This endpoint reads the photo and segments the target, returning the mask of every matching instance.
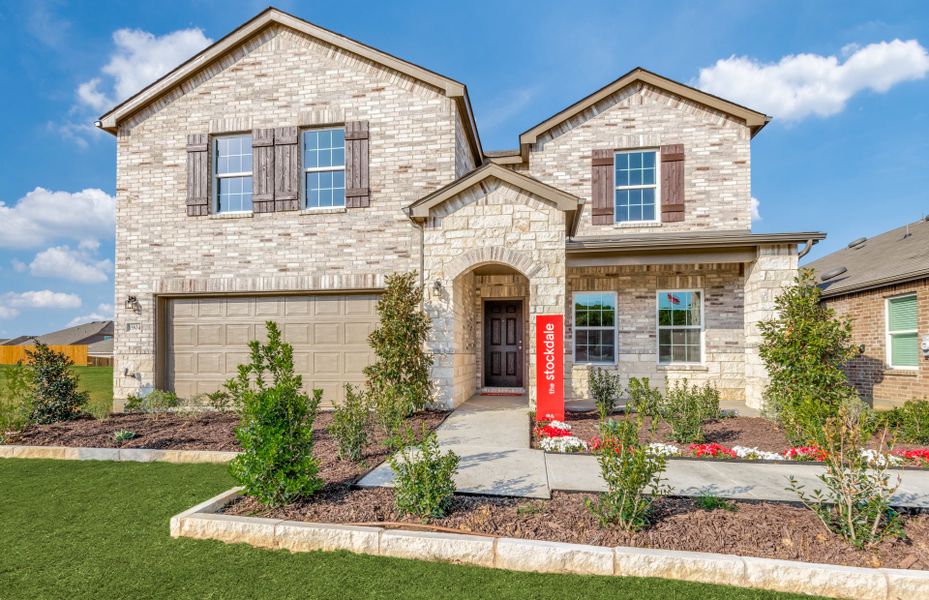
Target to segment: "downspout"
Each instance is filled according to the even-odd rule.
[[[805,245],[802,250],[798,254],[798,260],[804,257],[811,249],[815,242],[812,238],[806,241]]]
[[[412,208],[407,207],[405,211],[408,217],[414,225],[419,231],[419,260],[420,264],[418,270],[420,287],[424,289],[424,269],[425,265],[424,244],[424,235],[425,225],[424,221],[419,221],[413,217]],[[425,294],[423,294],[422,305],[425,309]]]

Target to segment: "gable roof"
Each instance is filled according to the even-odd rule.
[[[473,151],[478,160],[482,157],[482,149],[466,86],[459,82],[309,22],[273,7],[269,7],[219,40],[101,116],[96,126],[115,135],[120,121],[143,108],[207,66],[220,59],[230,51],[272,24],[279,24],[372,61],[394,71],[401,73],[442,90],[447,97],[455,99],[464,117],[465,128]]]
[[[86,323],[67,328],[36,337],[35,340],[48,345],[71,345],[78,344],[90,337],[97,335],[113,335],[113,321],[109,320],[107,321],[98,321]]]
[[[408,215],[414,219],[423,219],[429,216],[430,210],[471,187],[489,178],[495,178],[555,204],[558,209],[568,213],[568,231],[573,231],[577,213],[582,205],[582,199],[528,176],[488,161],[487,163],[411,204],[407,208]]]
[[[771,119],[767,115],[656,74],[640,67],[637,67],[607,85],[522,133],[519,138],[521,149],[525,152],[525,147],[536,142],[539,136],[624,88],[638,82],[643,82],[652,86],[743,120],[754,136]]]
[[[855,245],[845,248],[814,261],[805,266],[816,271],[824,297],[837,296],[863,290],[877,288],[929,277],[929,221],[921,220],[886,232]],[[820,281],[823,274],[844,267],[847,271],[825,281]]]

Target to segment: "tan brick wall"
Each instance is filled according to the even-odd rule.
[[[750,163],[750,131],[746,126],[725,115],[644,84],[635,84],[620,91],[562,124],[540,138],[530,149],[529,174],[549,184],[588,200],[578,231],[578,236],[639,232],[654,232],[700,230],[748,230],[751,226]],[[604,148],[623,149],[645,148],[681,143],[685,150],[685,221],[646,226],[625,225],[593,226],[591,220],[591,150]]]
[[[615,366],[595,365],[620,374],[624,386],[631,377],[648,377],[652,384],[664,388],[666,378],[670,382],[686,378],[695,383],[709,382],[719,389],[723,398],[729,400],[744,400],[744,337],[743,333],[744,289],[743,267],[739,264],[671,265],[569,268],[567,278],[566,335],[566,395],[570,397],[588,397],[587,377],[593,366],[573,363],[573,293],[589,291],[608,291],[617,293],[618,334],[618,360]],[[657,350],[657,291],[675,289],[701,290],[704,296],[704,360],[702,365],[659,365]]]
[[[850,362],[846,369],[849,379],[863,398],[873,403],[875,408],[886,408],[897,406],[910,399],[929,399],[929,360],[921,356],[918,370],[890,369],[887,362],[886,325],[886,298],[916,292],[918,307],[918,329],[920,338],[929,333],[929,278],[917,281],[825,299],[824,303],[835,311],[838,317],[851,319],[853,328],[852,342],[864,346],[864,353]]]
[[[114,394],[118,398],[155,382],[155,293],[292,291],[381,287],[385,273],[419,268],[419,233],[401,208],[450,181],[469,164],[469,157],[456,156],[465,145],[455,103],[439,90],[291,30],[274,26],[122,124],[118,133],[117,198],[115,379]],[[249,215],[237,218],[185,216],[187,134],[245,132],[253,128],[339,124],[349,120],[367,120],[370,124],[370,208],[300,214],[293,212]],[[138,296],[142,308],[136,313],[123,307],[128,295]],[[124,368],[136,377],[123,377]]]

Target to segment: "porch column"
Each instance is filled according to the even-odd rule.
[[[745,397],[747,406],[758,409],[763,409],[763,392],[769,380],[767,371],[761,359],[759,351],[762,340],[758,323],[776,317],[774,300],[792,281],[798,272],[798,258],[796,245],[773,245],[758,247],[756,260],[746,266],[744,283],[745,377],[746,393]]]

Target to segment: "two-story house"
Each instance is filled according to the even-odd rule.
[[[264,320],[281,322],[307,386],[324,388],[328,400],[341,398],[343,382],[359,383],[371,355],[366,338],[376,322],[375,303],[388,273],[417,270],[425,287],[424,304],[434,324],[431,342],[438,401],[451,408],[479,391],[527,391],[531,403],[535,396],[534,316],[564,314],[567,395],[584,396],[588,370],[597,365],[631,376],[714,382],[726,397],[758,407],[765,379],[756,324],[772,314],[774,295],[796,274],[798,251],[825,237],[819,233],[752,234],[751,229],[750,142],[769,120],[765,115],[638,68],[520,135],[517,149],[493,153],[483,150],[465,85],[274,9],[268,9],[100,118],[99,127],[117,137],[117,201],[115,393],[118,402],[141,387],[168,388],[183,396],[216,390],[247,356],[246,341],[262,335]]]

